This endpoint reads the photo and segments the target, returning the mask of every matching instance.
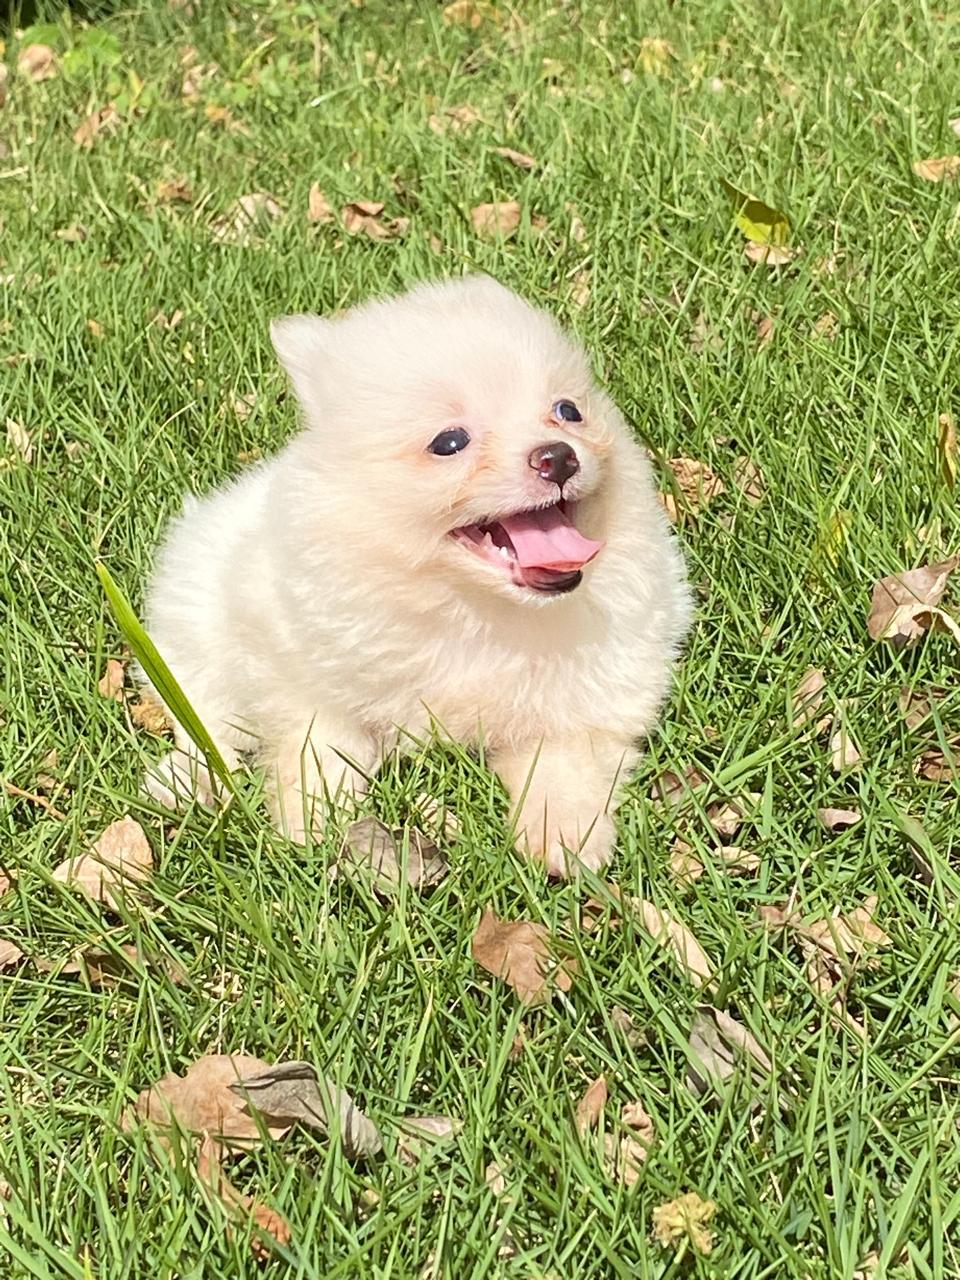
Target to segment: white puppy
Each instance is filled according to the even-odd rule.
[[[209,496],[189,503],[168,534],[149,588],[147,628],[231,768],[249,751],[266,765],[275,821],[295,840],[320,829],[338,792],[361,789],[397,740],[438,730],[461,741],[479,742],[511,795],[520,847],[556,874],[606,864],[613,846],[612,797],[636,758],[636,739],[652,726],[691,612],[682,563],[653,487],[647,461],[611,400],[594,384],[584,353],[549,318],[489,278],[475,277],[416,288],[404,296],[369,303],[334,319],[296,315],[276,322],[271,335],[302,407],[303,429],[281,452]],[[178,748],[165,765],[171,781],[194,748],[178,726]]]

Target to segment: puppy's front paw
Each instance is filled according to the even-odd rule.
[[[518,849],[527,857],[543,863],[549,876],[570,878],[585,868],[598,873],[611,860],[616,834],[613,823],[607,814],[579,814],[569,807],[561,804],[552,816],[549,807],[545,810],[542,796],[535,805],[525,804],[517,820]]]
[[[177,748],[169,752],[148,770],[144,778],[143,790],[160,805],[175,812],[184,812],[193,801],[212,809],[217,808],[221,791],[206,766],[195,754]]]

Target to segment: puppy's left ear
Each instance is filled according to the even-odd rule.
[[[309,401],[311,388],[316,386],[325,353],[328,347],[332,323],[316,315],[303,314],[284,317],[274,321],[270,328],[271,340],[281,362],[286,370],[301,401]]]

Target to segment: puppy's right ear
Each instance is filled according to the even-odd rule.
[[[270,328],[271,340],[279,358],[290,378],[296,392],[302,403],[309,403],[311,387],[315,387],[329,341],[332,323],[317,315],[301,314],[287,316],[274,321]]]

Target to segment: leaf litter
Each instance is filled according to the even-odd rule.
[[[437,885],[449,873],[449,868],[435,844],[417,828],[391,828],[373,817],[354,821],[348,828],[338,857],[328,870],[329,879],[334,880],[342,873],[354,875],[359,871],[372,872],[374,889],[385,896],[394,896],[404,881],[420,892]],[[405,859],[402,854],[405,842],[407,850]]]
[[[882,578],[874,585],[867,623],[868,634],[875,641],[888,641],[896,650],[907,649],[916,645],[929,629],[947,630],[960,643],[960,625],[939,606],[950,576],[960,562],[960,556],[954,556],[944,561]]]
[[[712,1091],[722,1096],[732,1078],[741,1070],[754,1088],[759,1088],[773,1071],[771,1059],[754,1035],[730,1014],[703,1002],[697,1005],[688,1036],[688,1066],[685,1085],[691,1093],[700,1096]]]
[[[527,921],[505,921],[498,918],[492,910],[486,909],[472,940],[471,949],[474,960],[488,972],[506,982],[515,991],[522,1004],[533,1005],[548,1001],[553,986],[565,993],[571,989],[576,968],[575,962],[569,959],[558,959],[554,956],[549,933],[545,926]]]
[[[483,203],[474,207],[470,212],[471,223],[476,234],[485,239],[508,239],[516,233],[521,221],[521,205],[516,201]]]
[[[575,1125],[577,1133],[582,1136],[597,1126],[608,1097],[608,1089],[605,1078],[602,1074],[591,1082],[577,1104],[575,1114]]]
[[[153,854],[143,828],[132,817],[128,816],[109,825],[87,853],[64,861],[51,872],[53,880],[80,891],[91,899],[115,910],[119,908],[127,892],[143,884],[153,870]]]

